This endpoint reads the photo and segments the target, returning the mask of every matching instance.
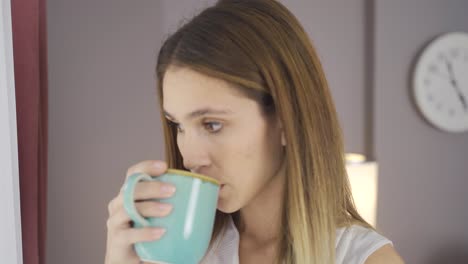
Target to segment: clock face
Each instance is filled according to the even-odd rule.
[[[433,41],[425,48],[416,64],[413,81],[413,85],[415,101],[421,112],[428,121],[440,129],[451,132],[461,132],[468,131],[468,33],[448,33],[437,38]]]

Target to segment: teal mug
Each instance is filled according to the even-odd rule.
[[[136,173],[132,175],[127,179],[123,189],[124,203],[124,208],[134,223],[134,228],[149,227],[161,227],[166,229],[164,236],[159,240],[148,242],[141,242],[135,243],[134,247],[141,260],[149,263],[172,264],[197,264],[204,256],[208,248],[211,239],[217,206],[219,187],[219,182],[206,176],[181,170],[168,169],[166,173],[160,176],[153,177],[143,173]],[[173,204],[173,208],[171,212],[168,216],[159,218],[153,217],[146,218],[140,215],[135,207],[134,198],[134,191],[136,184],[141,181],[158,181],[172,183],[176,188],[176,192],[172,197],[163,199],[157,199],[157,201]]]

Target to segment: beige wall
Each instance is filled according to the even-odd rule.
[[[153,70],[157,50],[168,31],[176,27],[181,17],[190,16],[198,9],[215,1],[180,0],[96,1],[48,0],[49,65],[50,95],[48,237],[47,246],[48,264],[70,263],[68,264],[103,263],[105,247],[107,204],[120,188],[127,167],[141,159],[163,159],[163,144],[156,101]],[[449,246],[468,248],[468,233],[460,230],[468,219],[468,211],[461,206],[468,201],[468,195],[460,191],[468,184],[463,159],[467,154],[467,135],[452,136],[435,131],[418,117],[407,98],[408,85],[405,71],[415,53],[430,32],[418,35],[412,34],[406,22],[392,24],[394,15],[403,20],[415,15],[423,17],[428,10],[437,13],[439,6],[421,4],[425,1],[411,1],[423,9],[413,8],[414,13],[404,13],[409,4],[402,0],[392,5],[376,0],[376,30],[386,33],[376,35],[376,55],[369,48],[374,41],[367,20],[372,11],[370,1],[306,0],[284,0],[285,4],[297,15],[312,38],[322,58],[343,127],[347,151],[374,153],[381,167],[379,191],[379,225],[384,233],[390,236],[409,263],[427,263],[437,251]],[[443,29],[448,30],[457,23],[467,26],[461,11],[452,16],[451,10],[468,9],[466,2],[451,0],[454,4],[449,13],[441,13],[442,22],[432,16],[425,19],[435,25],[451,20]],[[374,118],[368,122],[369,100],[375,97]],[[373,72],[367,69],[372,63],[376,65],[375,85],[371,86]],[[423,27],[428,31],[432,29],[424,21],[414,32]],[[444,157],[441,163],[435,150],[443,151]],[[399,32],[405,32],[405,41],[400,42]],[[444,216],[452,216],[448,222],[442,221]]]

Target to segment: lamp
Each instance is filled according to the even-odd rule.
[[[376,162],[372,161],[367,161],[364,155],[352,153],[348,153],[345,157],[346,161],[346,167],[348,175],[355,204],[360,215],[370,224],[375,227],[376,223],[377,198],[378,166]]]

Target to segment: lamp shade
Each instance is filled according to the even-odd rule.
[[[372,161],[367,161],[363,155],[355,154],[346,154],[346,167],[351,187],[353,198],[358,211],[363,218],[370,224],[375,227],[376,225],[377,197],[378,169],[377,163]]]

